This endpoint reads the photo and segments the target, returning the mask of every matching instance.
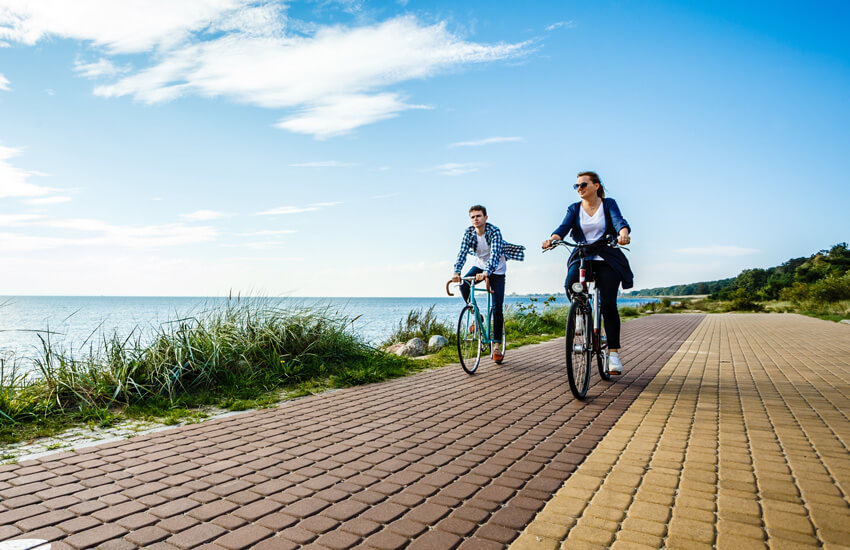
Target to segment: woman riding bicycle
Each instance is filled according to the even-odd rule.
[[[570,205],[562,223],[542,245],[547,250],[554,241],[559,241],[571,234],[574,241],[591,243],[607,238],[615,238],[620,245],[627,245],[630,241],[630,226],[622,215],[615,200],[606,196],[599,175],[591,171],[578,173],[577,183],[573,186],[581,200]],[[600,306],[605,328],[610,356],[609,374],[621,374],[623,366],[618,354],[620,347],[620,319],[616,301],[619,285],[626,289],[633,287],[633,276],[627,259],[621,250],[607,246],[600,246],[588,263],[591,267],[588,280],[594,279],[600,292]],[[571,285],[579,280],[579,258],[577,249],[569,256],[567,277],[565,283],[567,294],[571,295]]]

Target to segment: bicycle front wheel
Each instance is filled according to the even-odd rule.
[[[476,323],[475,318],[474,309],[471,305],[467,305],[461,312],[458,322],[457,331],[457,346],[460,363],[463,369],[469,374],[473,374],[477,369],[480,362],[482,346],[482,337],[480,324]]]
[[[571,304],[567,321],[566,332],[566,363],[569,383],[571,391],[576,399],[583,400],[586,395],[589,383],[592,355],[592,344],[590,328],[590,315],[586,305],[575,299]]]

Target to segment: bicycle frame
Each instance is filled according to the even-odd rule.
[[[580,253],[579,282],[583,286],[583,291],[580,295],[585,302],[590,307],[592,314],[591,318],[593,322],[592,333],[592,352],[596,355],[602,354],[607,348],[607,342],[602,342],[601,330],[602,326],[601,309],[599,306],[599,290],[594,281],[587,281],[586,255],[583,250]]]
[[[482,337],[482,344],[488,345],[492,343],[491,337],[490,314],[492,307],[491,296],[492,292],[489,285],[489,279],[485,279],[486,283],[486,291],[482,289],[478,289],[479,293],[483,291],[487,292],[487,312],[486,331],[484,330],[485,326],[481,325],[481,311],[475,298],[475,293],[476,289],[474,277],[462,277],[460,283],[455,283],[459,286],[463,284],[468,284],[470,288],[469,304],[473,306],[474,312],[474,321],[477,326],[477,330],[481,331]],[[449,296],[455,296],[450,292],[449,287],[453,281],[449,281],[446,286],[446,291]]]

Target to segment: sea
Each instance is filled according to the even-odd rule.
[[[137,331],[143,338],[155,332],[165,324],[181,319],[200,315],[205,311],[220,308],[230,298],[214,297],[115,297],[81,296],[0,296],[0,353],[13,353],[19,357],[32,356],[42,347],[42,340],[49,340],[52,346],[71,352],[87,348],[90,343],[97,343],[102,337],[116,334],[123,337]],[[377,345],[385,341],[411,310],[426,310],[433,306],[437,317],[453,326],[462,306],[461,298],[439,297],[355,297],[349,298],[286,297],[282,298],[253,298],[275,307],[322,307],[351,319],[351,328],[368,342]],[[538,311],[542,310],[542,303],[548,296],[509,295],[505,297],[506,307],[536,304]],[[633,306],[657,300],[650,298],[631,298],[619,297],[619,306]],[[555,305],[568,304],[565,295],[556,296]]]

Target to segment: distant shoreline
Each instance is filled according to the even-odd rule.
[[[625,298],[646,299],[654,298],[659,299],[664,298],[687,299],[703,299],[708,297],[708,294],[692,295],[644,295],[638,294],[634,295],[630,294],[628,295],[620,295]]]

